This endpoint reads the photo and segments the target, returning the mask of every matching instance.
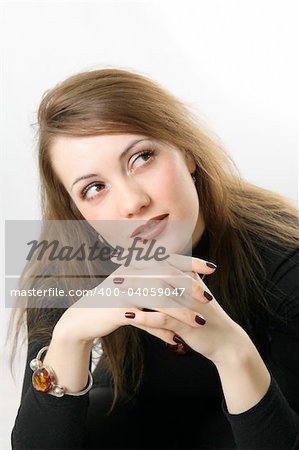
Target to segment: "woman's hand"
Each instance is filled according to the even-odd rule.
[[[148,271],[146,267],[120,267],[98,287],[113,286],[113,279],[123,277],[122,299],[129,307],[101,307],[102,298],[98,295],[92,298],[98,306],[93,308],[85,304],[89,297],[83,297],[64,313],[54,329],[54,333],[63,338],[63,347],[59,338],[57,348],[55,348],[55,338],[46,355],[52,349],[55,369],[60,373],[61,383],[79,391],[86,381],[86,373],[76,373],[78,366],[78,341],[90,343],[94,338],[105,336],[121,326],[131,325],[141,329],[171,344],[177,344],[176,336],[188,344],[192,349],[210,359],[215,365],[218,371],[228,411],[233,414],[242,413],[260,401],[267,391],[270,383],[270,375],[260,355],[244,329],[231,319],[222,308],[202,280],[194,275],[198,273],[209,275],[216,270],[208,266],[205,260],[178,255],[173,255],[165,262],[159,262],[158,274],[167,274],[166,280],[162,278],[151,278],[148,285],[162,288],[169,287],[181,287],[183,274],[191,283],[191,288],[187,288],[184,296],[176,297],[160,297],[159,304],[163,299],[165,306],[155,305],[155,311],[144,312],[141,307],[148,306],[146,297],[133,296],[128,299],[127,293],[129,288],[135,289],[142,288],[147,280],[144,276]],[[65,355],[58,357],[60,348],[64,348],[70,342],[76,341],[76,354],[72,372],[74,380],[70,380],[69,375],[63,373]],[[85,358],[87,354],[84,349]]]
[[[155,308],[156,312],[128,311],[135,313],[134,317],[127,314],[128,322],[158,337],[169,343],[171,337],[178,336],[194,350],[200,353],[218,365],[226,363],[231,359],[238,358],[238,349],[242,349],[243,345],[250,343],[250,339],[244,329],[231,319],[227,313],[223,310],[219,304],[200,277],[197,276],[196,281],[193,279],[192,294],[192,304],[189,308],[181,307]],[[215,271],[211,269],[207,272],[206,262],[197,258],[192,258],[192,272],[210,274]],[[177,268],[186,269],[187,260],[180,256],[171,261],[175,263]],[[177,343],[177,340],[171,343]]]
[[[207,266],[205,261],[180,255],[170,255],[167,261],[136,262],[127,267],[121,265],[97,287],[89,291],[69,308],[65,312],[58,321],[53,332],[57,335],[77,341],[90,341],[109,334],[121,326],[130,324],[135,325],[128,318],[127,312],[137,315],[144,308],[156,309],[163,308],[169,308],[174,312],[176,308],[180,314],[178,321],[182,321],[186,325],[197,328],[199,324],[195,322],[196,313],[189,308],[192,304],[192,261],[197,260],[201,273],[208,274],[212,273],[213,269]],[[163,330],[152,325],[150,331],[154,335],[173,345],[173,339],[174,334],[171,329]],[[142,295],[145,289],[151,295]],[[170,295],[176,290],[177,295]],[[155,316],[151,316],[155,321]],[[139,328],[143,327],[139,323]]]

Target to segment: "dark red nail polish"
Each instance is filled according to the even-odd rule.
[[[210,262],[206,262],[206,265],[210,268],[216,269],[218,267],[216,265]]]
[[[209,300],[210,302],[213,298],[213,296],[209,293],[206,291],[204,291],[204,294],[205,298]]]
[[[174,334],[173,341],[176,342],[178,344],[182,343],[185,344],[185,343],[179,336],[175,335]]]
[[[174,334],[173,341],[177,343],[178,344],[172,345],[166,342],[166,346],[168,350],[176,354],[183,355],[190,351],[191,349],[179,336],[175,335]]]
[[[124,282],[124,278],[122,277],[117,277],[113,279],[113,282],[116,284],[122,284]]]
[[[173,344],[166,343],[166,348],[171,352],[177,355],[183,355],[187,353],[192,349],[186,344],[180,343],[182,344],[177,344],[171,345]]]
[[[133,312],[126,312],[125,315],[126,318],[130,318],[131,319],[135,318],[135,313]]]
[[[199,316],[195,316],[195,320],[198,324],[203,325],[206,323],[205,319],[203,319],[203,318]]]

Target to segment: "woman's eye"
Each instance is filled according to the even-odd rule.
[[[142,152],[137,156],[138,157],[134,159],[133,164],[139,159],[141,158],[145,158],[144,162],[146,163],[150,160],[151,160],[154,154],[154,151],[152,150],[147,150]],[[143,165],[145,164],[140,164]]]
[[[94,198],[102,189],[100,188],[104,186],[103,184],[98,182],[94,182],[86,187],[87,188],[84,188],[81,194],[81,197],[88,200]]]
[[[98,182],[94,182],[84,188],[80,195],[83,200],[91,200],[94,198],[98,196],[105,186],[103,183]],[[144,162],[136,166],[142,165],[141,166],[145,165],[153,159],[155,152],[154,150],[146,150],[141,152],[140,152],[136,158],[134,159],[133,164],[139,159]]]

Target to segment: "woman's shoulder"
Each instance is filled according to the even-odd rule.
[[[255,239],[257,248],[259,252],[265,272],[265,277],[263,281],[263,291],[268,303],[275,312],[284,318],[284,320],[297,323],[299,326],[299,246],[291,244],[287,245],[280,242],[270,242],[265,239]]]
[[[260,256],[267,275],[267,279],[274,279],[278,281],[282,276],[290,272],[295,273],[299,263],[299,245],[284,242],[283,240],[271,241],[265,237],[255,235],[252,238],[256,249],[257,249]]]

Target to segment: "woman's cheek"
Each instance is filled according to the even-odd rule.
[[[184,175],[181,167],[176,161],[164,161],[164,164],[156,171],[155,176],[155,183],[154,185],[157,192],[160,197],[171,199],[172,198],[177,201],[177,195],[181,188],[182,180]]]
[[[91,205],[87,204],[82,204],[84,205],[77,205],[77,207],[82,215],[87,221],[98,220],[99,218],[99,213],[97,209],[96,208],[92,208]]]
[[[170,168],[166,171],[161,172],[155,175],[155,180],[154,187],[156,195],[157,195],[162,198],[168,198],[172,196],[173,194],[173,188],[175,183],[174,182],[175,178],[173,176],[172,171]]]

